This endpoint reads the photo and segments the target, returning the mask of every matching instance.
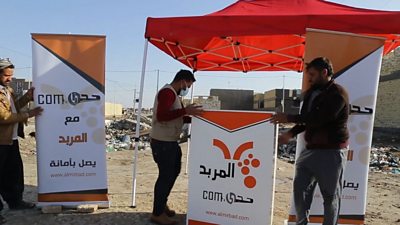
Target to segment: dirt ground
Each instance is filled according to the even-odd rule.
[[[151,152],[147,150],[139,153],[137,168],[137,185],[136,208],[131,208],[132,174],[133,152],[127,150],[107,153],[108,169],[109,196],[111,203],[111,207],[107,209],[102,209],[90,214],[80,214],[73,210],[65,210],[59,214],[42,214],[38,209],[18,211],[3,210],[2,215],[7,218],[9,225],[36,225],[91,224],[95,225],[128,224],[142,225],[153,224],[148,221],[152,207],[153,189],[157,174],[156,164],[152,160]],[[400,176],[380,173],[370,173],[368,188],[368,203],[366,217],[366,224],[373,225],[389,225],[400,224]],[[273,225],[282,225],[288,214],[290,200],[293,170],[293,165],[278,159]],[[20,142],[21,150],[24,163],[25,181],[25,200],[37,201],[37,178],[35,144],[35,138],[28,137]],[[170,196],[169,201],[170,207],[176,210],[178,215],[174,218],[184,225],[187,207],[187,196],[188,176],[184,174],[186,158],[183,158],[182,172],[178,179]],[[186,153],[186,144],[182,144],[182,149]]]

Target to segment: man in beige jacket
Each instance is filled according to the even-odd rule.
[[[27,93],[17,100],[14,98],[13,90],[10,86],[14,71],[14,66],[9,59],[0,59],[0,143],[0,194],[4,201],[6,201],[10,209],[18,210],[32,208],[36,205],[29,202],[23,201],[24,180],[23,169],[23,165],[19,149],[18,136],[23,137],[23,123],[27,121],[28,118],[40,115],[43,110],[39,107],[23,112],[19,110],[29,102],[33,100],[33,94],[34,88],[29,89]],[[0,215],[0,224],[7,223],[4,217]],[[0,211],[4,208],[0,198]]]

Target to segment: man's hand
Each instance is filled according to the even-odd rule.
[[[288,118],[286,114],[282,113],[276,113],[276,114],[272,116],[271,121],[271,123],[277,124],[280,123],[286,123],[288,122]]]
[[[35,107],[34,109],[28,111],[28,113],[29,117],[33,117],[41,115],[42,111],[43,113],[43,108],[39,107]]]
[[[288,144],[290,140],[292,137],[291,133],[287,132],[283,132],[285,133],[280,134],[278,138],[278,144]]]
[[[185,107],[186,114],[189,115],[194,115],[194,116],[203,114],[204,112],[205,111],[201,108],[203,107],[198,105],[192,104]]]
[[[33,96],[35,87],[31,87],[27,92],[26,94],[31,101],[33,101]]]

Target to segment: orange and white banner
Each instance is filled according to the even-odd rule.
[[[105,36],[38,34],[32,34],[33,68],[33,83],[35,87],[34,98],[36,106],[41,106],[44,110],[42,115],[36,119],[36,129],[38,172],[38,201],[40,206],[58,204],[68,206],[90,203],[105,207],[109,206],[107,186],[105,140],[104,110],[105,58]]]
[[[272,220],[272,213],[276,155],[276,127],[267,121],[272,117],[272,113],[260,112],[218,111],[206,111],[202,116],[193,118],[192,123],[189,163],[189,192],[187,220],[187,225],[261,225],[270,224]]]
[[[322,56],[329,58],[332,62],[335,73],[333,77],[337,83],[341,85],[348,91],[351,111],[348,126],[350,133],[348,157],[344,175],[339,224],[365,224],[365,218],[370,150],[371,146],[377,93],[379,81],[380,68],[383,51],[384,40],[376,38],[345,33],[308,29],[306,36],[306,49],[305,62],[310,62],[314,58]],[[314,197],[310,212],[310,224],[322,224],[323,218],[323,199],[318,187],[314,195]],[[296,154],[298,156],[305,146],[304,143],[303,134],[298,135],[298,142]],[[289,216],[289,224],[295,224],[295,212],[293,204]],[[303,81],[303,92],[309,88],[307,81],[307,74],[304,74]]]

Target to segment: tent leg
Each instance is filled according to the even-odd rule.
[[[147,56],[148,44],[148,40],[146,39],[144,47],[144,51],[142,67],[141,78],[140,84],[139,99],[137,116],[136,121],[135,143],[134,157],[133,166],[133,183],[132,200],[131,207],[135,208],[136,206],[136,176],[137,158],[139,145],[140,129],[140,123],[142,106],[144,83],[146,66]]]
[[[188,172],[189,155],[190,149],[191,133],[191,124],[189,124],[188,129],[188,133],[187,146],[186,161],[185,176]],[[191,99],[190,103],[193,104],[194,96],[194,82],[192,85],[191,98]]]

